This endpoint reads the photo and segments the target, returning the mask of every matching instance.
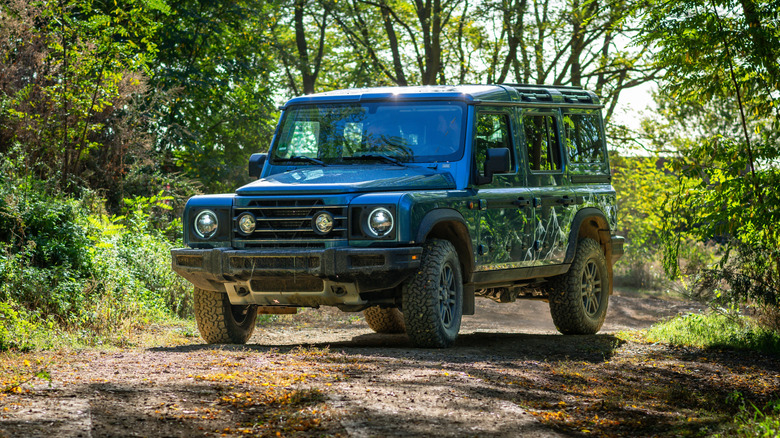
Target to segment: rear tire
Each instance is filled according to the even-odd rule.
[[[451,346],[457,338],[461,323],[463,300],[463,286],[461,269],[457,253],[454,247],[448,240],[431,239],[424,247],[420,267],[417,273],[404,283],[402,291],[402,306],[407,335],[416,346],[421,347],[443,348]]]
[[[609,295],[609,279],[605,257],[600,245],[596,240],[586,238],[579,241],[575,258],[568,272],[551,280],[550,301],[550,309],[553,320],[558,331],[564,334],[573,334],[586,335],[598,333],[603,324],[607,311]]]
[[[369,327],[376,333],[390,334],[405,333],[405,327],[402,313],[396,308],[381,308],[377,306],[364,310],[364,318]]]
[[[198,328],[202,338],[209,344],[245,344],[253,333],[257,316],[257,305],[231,305],[227,293],[204,290],[195,287],[194,294],[194,311]]]

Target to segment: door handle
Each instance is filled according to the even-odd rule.
[[[576,197],[571,197],[567,195],[561,198],[557,199],[557,203],[564,205],[569,205],[580,204],[583,202],[583,198],[575,196]]]
[[[521,197],[520,196],[517,200],[513,201],[513,204],[519,208],[522,207],[532,206],[532,200]]]

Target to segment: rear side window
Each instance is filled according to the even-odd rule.
[[[564,135],[564,145],[568,160],[570,173],[608,173],[607,161],[600,114],[584,112],[580,113],[569,113],[563,115]]]
[[[552,115],[545,115],[527,114],[523,118],[527,152],[528,152],[529,164],[531,171],[557,171],[561,170],[561,159],[556,118]]]
[[[565,143],[569,158],[571,163],[579,164],[600,163],[605,161],[604,146],[604,142],[601,134],[600,123],[600,119],[597,115],[587,114],[566,114],[564,117],[565,137],[566,135]]]

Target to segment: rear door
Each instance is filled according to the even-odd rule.
[[[528,186],[533,193],[534,220],[533,239],[532,245],[535,265],[547,265],[563,263],[569,237],[570,224],[579,202],[565,177],[565,163],[562,144],[561,115],[560,110],[525,108],[522,115],[523,134],[522,149],[525,155]]]

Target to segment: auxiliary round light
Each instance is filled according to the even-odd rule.
[[[371,211],[368,217],[367,224],[369,233],[373,235],[373,237],[379,237],[379,238],[387,236],[392,230],[394,225],[394,221],[392,213],[387,208],[379,207]]]
[[[314,230],[318,233],[323,235],[328,233],[333,230],[334,222],[334,218],[328,211],[324,211],[319,213],[314,216],[313,221]]]
[[[241,233],[248,235],[254,232],[256,225],[256,219],[253,214],[246,212],[238,216],[238,227]]]
[[[194,223],[194,228],[197,235],[204,239],[208,239],[214,236],[218,228],[218,220],[216,214],[210,210],[202,210],[196,217]]]

